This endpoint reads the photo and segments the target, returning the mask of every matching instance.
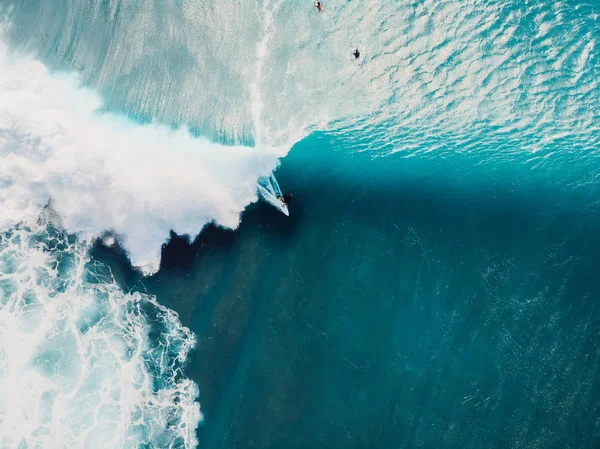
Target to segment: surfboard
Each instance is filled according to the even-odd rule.
[[[287,205],[280,199],[279,199],[282,195],[280,188],[273,174],[268,177],[263,176],[259,178],[257,183],[257,187],[258,191],[263,199],[264,200],[279,210],[287,216],[289,216],[289,211]]]

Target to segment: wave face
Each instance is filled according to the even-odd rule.
[[[0,235],[0,445],[5,448],[41,447],[134,448],[194,447],[196,443],[195,429],[201,419],[195,384],[181,374],[181,368],[195,341],[189,330],[181,325],[176,314],[157,303],[153,297],[138,293],[125,293],[116,285],[108,267],[87,260],[87,247],[78,243],[76,239],[48,225],[18,226]]]

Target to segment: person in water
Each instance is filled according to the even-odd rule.
[[[359,48],[355,48],[352,54],[354,55],[355,59],[358,59],[360,57],[360,53],[358,49]]]
[[[316,7],[319,12],[323,12],[323,6],[321,2],[319,1],[315,1],[314,4],[315,8]]]
[[[289,193],[287,193],[285,194],[279,198],[285,205],[288,205],[293,197],[293,195]]]

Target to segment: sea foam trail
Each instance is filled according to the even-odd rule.
[[[19,226],[0,234],[0,448],[76,448],[194,448],[197,444],[195,430],[202,417],[196,398],[197,386],[182,374],[181,369],[195,341],[190,331],[181,325],[176,314],[157,303],[153,297],[138,293],[126,294],[116,285],[108,267],[87,260],[87,248],[72,237],[49,225]]]
[[[238,225],[241,211],[251,202],[256,201],[256,179],[272,171],[285,151],[281,148],[229,147],[192,137],[186,129],[175,130],[158,124],[140,125],[120,116],[98,112],[102,105],[102,99],[92,91],[80,88],[77,76],[72,74],[51,75],[44,65],[32,58],[11,54],[4,42],[0,40],[0,206],[0,229],[6,230],[20,222],[34,223],[41,209],[50,199],[67,232],[80,233],[85,237],[96,236],[109,229],[118,234],[133,263],[148,273],[158,269],[161,246],[171,231],[195,236],[207,222],[213,221],[224,227],[234,228]]]

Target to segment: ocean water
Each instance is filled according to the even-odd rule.
[[[17,1],[0,3],[0,339],[0,447],[407,448],[596,448],[600,440],[600,61],[600,5],[593,2],[330,1],[321,15],[307,2],[162,2],[126,1]],[[294,194],[288,218],[257,198],[255,180],[275,169],[281,188]],[[362,58],[355,62],[349,52],[358,45]]]

